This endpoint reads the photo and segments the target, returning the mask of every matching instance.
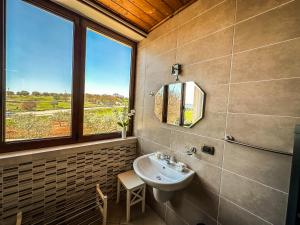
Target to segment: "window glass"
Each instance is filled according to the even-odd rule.
[[[119,117],[124,112],[128,111],[129,103],[129,94],[131,63],[131,47],[130,47],[105,36],[90,29],[87,29],[86,36],[86,57],[85,80],[84,118],[83,131],[83,135],[89,135],[116,132],[122,130],[117,124]]]
[[[71,136],[71,106],[73,50],[73,22],[53,14],[20,0],[7,0],[6,5],[6,84],[5,142],[13,141],[67,136]]]

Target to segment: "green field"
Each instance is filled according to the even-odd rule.
[[[42,96],[44,95],[37,96],[29,95],[25,96],[14,94],[16,95],[7,95],[6,100],[6,112],[17,112],[38,111],[42,111],[60,109],[71,109],[71,97],[68,93],[67,95],[62,94],[54,96]],[[86,95],[85,98],[84,107],[90,108],[95,107],[106,107],[117,106],[128,105],[128,98],[122,98],[117,96],[101,95],[92,95],[90,96]]]
[[[5,131],[6,140],[9,141],[24,139],[35,139],[48,137],[71,136],[71,96],[68,94],[59,94],[53,93],[44,95],[40,94],[37,96],[30,94],[26,95],[12,94],[6,96],[6,122]],[[117,114],[124,110],[127,110],[128,103],[128,99],[119,95],[88,95],[85,96],[84,108],[84,135],[112,132],[121,130],[117,125]]]

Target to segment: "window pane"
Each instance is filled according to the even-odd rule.
[[[117,126],[118,117],[118,113],[128,110],[129,96],[130,71],[131,63],[131,47],[125,45],[100,34],[92,30],[87,29],[86,58],[85,81],[84,123],[83,133],[86,135],[115,132],[122,130]]]
[[[20,0],[8,0],[6,10],[7,14],[6,31],[6,97],[5,140],[10,141],[45,138],[67,136],[71,136],[71,99],[72,77],[73,39],[73,23],[65,19],[43,10]]]

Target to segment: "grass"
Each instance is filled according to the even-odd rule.
[[[6,107],[6,112],[8,112],[6,119],[6,131],[5,138],[8,140],[17,140],[32,139],[62,136],[69,136],[71,131],[71,115],[70,111],[62,111],[62,109],[71,109],[71,103],[70,98],[58,97],[54,98],[54,96],[34,96],[30,95],[26,96],[14,95],[12,96],[7,96]],[[84,114],[84,135],[120,131],[120,129],[117,125],[117,119],[114,110],[120,111],[123,110],[119,105],[128,105],[128,99],[124,98],[119,98],[111,96],[111,102],[106,101],[106,105],[100,101],[97,101],[98,104],[86,101],[83,106],[90,109],[85,109]],[[33,112],[42,111],[48,111],[51,110],[57,110],[48,114],[33,114]],[[25,114],[20,114],[17,112],[28,112]],[[94,109],[89,108],[98,107]]]
[[[34,96],[30,95],[26,96],[14,95],[9,95],[11,96],[7,96],[6,103],[6,111],[9,112],[17,112],[38,111],[42,111],[60,109],[70,109],[71,107],[71,101],[70,97],[66,98],[62,97],[59,97],[58,99],[53,96]],[[86,100],[84,103],[84,107],[87,108],[100,107],[104,107],[107,105],[111,106],[122,105],[128,105],[128,99],[124,98],[120,103],[120,99],[116,99],[108,104],[101,103],[101,102],[97,104],[97,103],[90,102]],[[35,106],[30,109],[31,110],[25,109],[24,104],[27,103],[33,103]]]
[[[6,103],[6,111],[13,112],[37,111],[43,111],[57,109],[70,109],[71,105],[71,104],[69,99],[61,99],[57,100],[52,96],[34,96],[30,95],[26,96],[15,95],[11,96],[7,96]],[[34,103],[35,107],[30,110],[23,109],[23,105],[27,103]]]

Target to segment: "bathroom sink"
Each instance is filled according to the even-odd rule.
[[[167,161],[157,158],[154,153],[149,154],[136,158],[133,164],[134,170],[139,177],[147,184],[153,187],[154,195],[157,199],[159,201],[163,202],[170,199],[174,191],[176,191],[185,188],[192,180],[195,172],[187,168],[183,171],[179,171],[176,165],[172,163],[167,163]]]

